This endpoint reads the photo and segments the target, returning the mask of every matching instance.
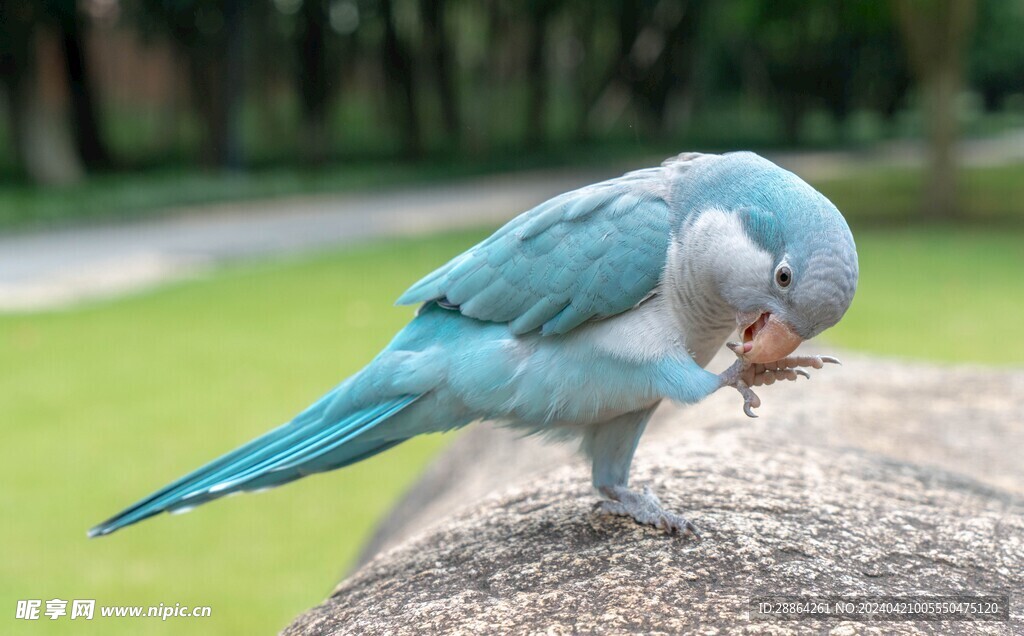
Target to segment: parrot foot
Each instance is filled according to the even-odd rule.
[[[791,356],[774,362],[750,364],[744,374],[748,385],[753,386],[770,385],[779,380],[795,381],[799,375],[809,379],[810,375],[800,367],[820,369],[827,363],[832,364],[842,364],[837,358],[830,356]]]
[[[826,364],[842,364],[837,358],[830,356],[791,356],[777,361],[766,363],[750,363],[740,358],[719,376],[722,386],[732,386],[740,392],[744,399],[744,413],[753,419],[758,416],[751,410],[760,406],[761,402],[758,396],[751,390],[752,386],[770,385],[782,380],[795,381],[799,375],[809,379],[810,375],[800,367],[820,369]]]
[[[602,500],[595,505],[595,509],[605,514],[628,517],[643,525],[651,525],[670,534],[679,533],[685,537],[701,538],[696,528],[691,522],[680,516],[665,510],[657,496],[652,493],[648,487],[641,494],[620,486],[605,486],[598,489],[607,499]]]

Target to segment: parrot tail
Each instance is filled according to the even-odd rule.
[[[348,414],[339,419],[332,417],[330,403],[333,395],[329,394],[289,423],[277,428],[166,486],[89,530],[88,537],[103,536],[163,512],[183,512],[214,499],[236,492],[270,488],[284,484],[309,474],[338,468],[354,463],[390,448],[405,440],[364,435],[369,431],[415,402],[420,395],[400,396]]]

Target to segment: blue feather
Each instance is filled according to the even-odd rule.
[[[630,174],[555,197],[511,221],[493,235],[415,284],[398,299],[398,304],[415,304],[445,298],[465,315],[480,320],[509,323],[514,334],[524,334],[542,327],[544,335],[567,333],[588,320],[612,316],[631,309],[655,288],[665,261],[672,228],[678,223],[680,211],[673,209],[661,195],[665,174],[659,169]]]
[[[332,451],[343,451],[345,443],[366,432],[416,401],[419,396],[403,396],[353,413],[335,422],[310,421],[309,414],[322,411],[335,395],[331,392],[290,423],[280,427],[204,466],[134,504],[111,518],[97,525],[88,532],[91,537],[105,535],[164,511],[196,505],[239,490],[247,490],[247,484],[261,478],[258,487],[263,488],[278,485],[273,479],[273,473],[301,466],[305,462],[315,460]],[[345,455],[341,453],[334,461],[345,462]],[[398,442],[386,442],[388,448]],[[360,449],[363,456],[367,456],[365,449]],[[291,481],[285,477],[281,483]]]

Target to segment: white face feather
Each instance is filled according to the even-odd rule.
[[[737,215],[727,211],[712,209],[698,215],[672,240],[662,285],[674,294],[676,310],[687,323],[697,323],[706,327],[717,325],[734,320],[736,311],[745,311],[763,304],[767,300],[765,283],[771,279],[775,263],[772,255],[751,241]]]
[[[774,259],[771,254],[758,246],[749,238],[738,216],[734,213],[718,209],[711,209],[698,214],[679,236],[673,238],[666,275],[677,275],[676,286],[685,285],[683,277],[692,279],[693,284],[704,286],[713,285],[714,289],[700,289],[705,294],[719,296],[735,307],[737,301],[755,296],[763,296],[765,280],[770,280],[774,265]]]

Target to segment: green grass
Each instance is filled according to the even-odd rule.
[[[1001,365],[1024,366],[1024,339],[1017,336],[1019,320],[1024,311],[1024,229],[975,229],[949,227],[916,229],[879,229],[855,231],[861,270],[855,301],[842,322],[824,335],[827,340],[842,347],[887,355],[945,362],[972,362]]]
[[[840,178],[815,181],[811,183],[836,204],[854,227],[905,225],[920,221],[920,190],[922,186],[922,172],[917,168],[868,168]],[[962,174],[961,189],[962,220],[975,224],[1024,226],[1024,164],[1011,164],[1002,166],[965,169]]]
[[[152,490],[285,420],[370,359],[410,317],[410,309],[392,307],[392,301],[413,279],[479,238],[481,234],[460,234],[427,241],[386,243],[304,261],[245,266],[128,299],[57,313],[0,317],[0,429],[3,437],[0,542],[5,548],[0,564],[1,632],[11,633],[15,599],[96,599],[99,604],[158,604],[211,605],[212,619],[59,620],[30,628],[61,633],[215,634],[270,633],[325,596],[349,566],[374,524],[448,437],[428,435],[348,469],[307,479],[281,490],[227,499],[182,516],[162,516],[103,539],[86,540],[85,529]]]
[[[1024,185],[1024,166],[1016,165],[965,170],[962,195],[967,223],[923,225],[914,223],[918,216],[919,172],[911,169],[873,170],[837,179],[813,183],[841,209],[855,231],[861,270],[857,295],[847,317],[824,337],[841,346],[888,355],[896,355],[947,362],[972,362],[1024,366],[1024,339],[1014,337],[1018,316],[1024,316]]]

